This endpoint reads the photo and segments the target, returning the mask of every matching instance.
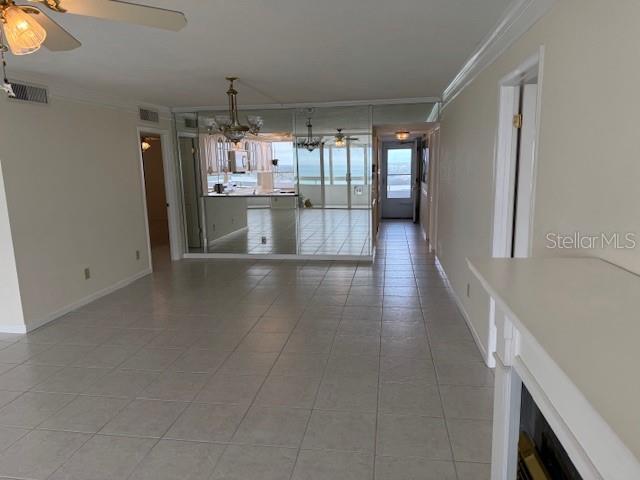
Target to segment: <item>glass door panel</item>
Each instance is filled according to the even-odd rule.
[[[334,145],[325,145],[324,152],[324,171],[325,193],[325,208],[348,208],[348,151],[347,147],[338,147]]]
[[[370,169],[369,160],[369,145],[357,143],[359,144],[350,144],[350,177],[351,183],[350,187],[351,203],[351,208],[370,208],[371,203],[370,196],[370,182],[369,173]]]
[[[391,144],[384,147],[384,156],[382,164],[382,214],[383,218],[413,218],[413,205],[415,165],[415,157],[414,146],[407,146],[399,144]]]
[[[297,148],[299,194],[306,208],[322,208],[324,205],[323,179],[322,156],[322,148],[317,148],[311,152],[303,148]]]
[[[387,198],[392,199],[404,199],[411,198],[412,178],[412,148],[388,149],[387,160]]]

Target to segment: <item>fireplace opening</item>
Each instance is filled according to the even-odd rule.
[[[562,445],[537,406],[530,393],[523,384],[522,389],[520,423],[520,439],[518,449],[518,480],[582,480],[581,476],[576,469]]]

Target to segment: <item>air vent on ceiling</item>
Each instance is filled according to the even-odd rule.
[[[30,85],[18,82],[11,82],[11,86],[16,97],[10,97],[15,100],[44,104],[48,104],[48,92],[46,88],[33,85]]]
[[[196,129],[198,124],[197,121],[197,119],[193,118],[185,118],[184,121],[185,127],[188,128],[192,129]]]
[[[141,107],[139,109],[139,116],[140,120],[148,122],[157,123],[159,123],[159,112]]]

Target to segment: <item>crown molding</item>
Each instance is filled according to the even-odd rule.
[[[362,106],[413,104],[420,103],[435,103],[441,101],[440,97],[427,96],[429,97],[414,97],[390,99],[357,100],[343,101],[314,102],[294,103],[288,103],[245,105],[240,106],[242,110],[272,110],[279,109],[337,107]],[[192,107],[177,107],[170,109],[174,113],[189,113],[207,111],[227,110],[229,107],[226,105]]]
[[[459,72],[446,88],[443,94],[441,111],[445,109],[482,71],[490,65],[525,33],[545,14],[553,7],[557,0],[514,0],[493,30],[485,38],[465,63]]]

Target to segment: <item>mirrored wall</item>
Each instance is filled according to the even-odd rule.
[[[363,106],[249,110],[240,109],[240,122],[247,124],[260,120],[261,126],[259,132],[250,133],[237,143],[230,142],[220,130],[226,111],[200,111],[175,114],[183,220],[186,253],[199,254],[297,255],[327,257],[371,258],[372,252],[372,222],[373,118],[377,116],[381,120],[412,115],[410,122],[428,110],[425,106],[391,106],[375,107]]]

